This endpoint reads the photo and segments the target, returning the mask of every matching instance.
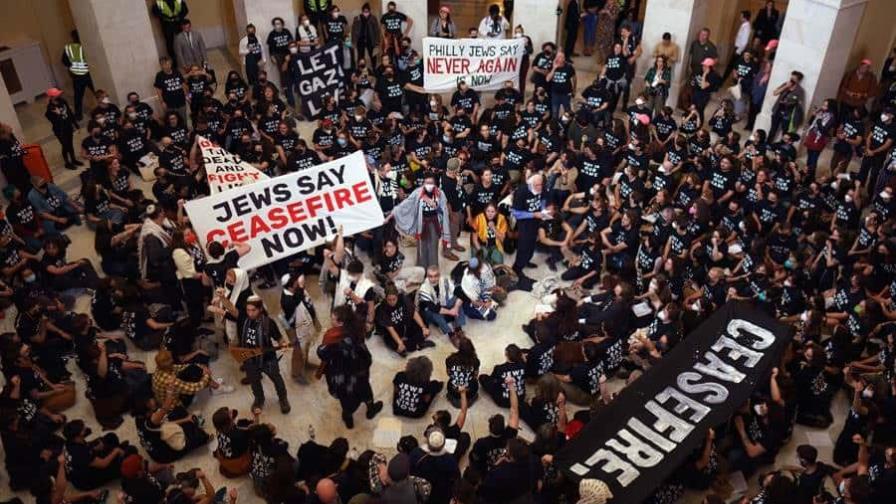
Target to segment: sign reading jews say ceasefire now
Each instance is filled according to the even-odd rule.
[[[202,136],[197,136],[197,143],[200,148],[203,164],[205,168],[208,182],[212,195],[237,187],[253,183],[260,180],[268,179],[268,176],[247,162],[243,161],[239,155],[230,152]]]
[[[464,80],[471,88],[482,91],[496,90],[501,88],[504,82],[509,80],[518,85],[520,64],[525,52],[525,39],[448,39],[427,37],[423,39],[424,87],[428,92],[443,92],[455,90],[459,81]]]
[[[351,155],[307,169],[241,186],[200,199],[186,202],[185,208],[203,246],[214,240],[225,246],[238,242],[249,244],[249,252],[240,259],[239,266],[245,269],[255,268],[319,245],[334,238],[341,226],[346,237],[382,225],[384,218],[369,178],[363,154],[359,150]]]
[[[613,495],[610,502],[624,504],[642,502],[691,456],[695,449],[703,443],[708,429],[725,422],[750,396],[757,387],[767,382],[770,369],[779,362],[780,354],[791,338],[790,330],[751,304],[744,302],[730,302],[717,310],[694,331],[679,343],[653,367],[622,391],[607,408],[602,409],[577,436],[555,455],[554,462],[573,480],[591,478],[603,481]]]

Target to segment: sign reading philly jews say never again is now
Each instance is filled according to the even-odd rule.
[[[608,486],[613,496],[610,502],[623,504],[643,502],[704,443],[707,430],[724,422],[748,399],[755,389],[768,382],[770,371],[779,361],[780,354],[791,337],[790,330],[747,302],[729,302],[714,313],[647,372],[623,390],[607,408],[602,409],[581,432],[555,455],[555,464],[575,481],[585,478],[601,480]]]
[[[359,150],[351,155],[301,171],[259,181],[200,199],[186,202],[185,208],[203,246],[214,240],[225,246],[242,241],[250,246],[249,252],[240,259],[239,266],[245,269],[255,268],[308,249],[333,239],[341,225],[346,236],[383,225],[384,218],[370,181],[364,155]]]
[[[247,162],[243,161],[239,156],[228,151],[202,136],[197,136],[197,143],[200,147],[203,164],[205,168],[210,189],[212,194],[216,194],[237,187],[254,183],[269,178],[265,174]]]
[[[481,91],[491,91],[500,89],[507,80],[513,81],[515,85],[519,85],[519,72],[522,59],[525,53],[525,39],[448,39],[427,37],[423,41],[424,87],[427,92],[442,92],[455,91],[459,81],[463,80],[473,89]]]

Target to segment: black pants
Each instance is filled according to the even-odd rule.
[[[479,376],[479,382],[483,389],[499,407],[506,408],[510,406],[510,399],[504,397],[504,383],[490,375],[483,374]]]
[[[588,269],[578,266],[574,266],[569,268],[561,274],[561,279],[565,281],[571,281],[576,280],[590,272]],[[584,281],[582,285],[585,289],[590,289],[594,287],[600,279],[600,274],[597,274]]]
[[[374,59],[374,54],[375,46],[365,41],[360,41],[356,49],[356,64],[361,60],[359,59],[364,58],[368,64],[368,68],[375,68],[376,66]]]
[[[62,154],[65,165],[73,164],[76,160],[76,156],[73,141],[74,131],[70,128],[59,130],[54,130],[54,134],[61,145]]]
[[[578,36],[580,22],[576,21],[577,22],[571,23],[566,27],[566,36],[564,44],[564,52],[567,57],[572,57]]]
[[[342,410],[342,418],[344,419],[351,418],[354,413],[363,402],[369,405],[373,403],[373,393],[368,379],[357,385],[360,388],[353,393],[338,397]]]
[[[403,327],[399,327],[395,328],[405,346],[407,352],[413,352],[421,349],[424,339],[422,331],[416,322],[411,321]],[[392,336],[384,326],[377,330],[382,336],[387,347],[396,352],[398,347]]]
[[[259,62],[260,58],[258,56],[250,54],[245,57],[245,70],[248,83],[250,86],[256,84],[258,80],[259,69]]]
[[[863,157],[857,177],[860,182],[864,185],[868,185],[872,189],[876,183],[879,174],[884,162],[886,154],[882,153],[874,156],[867,156]]]
[[[173,68],[178,68],[176,54],[174,50],[174,38],[180,31],[180,21],[170,22],[162,21],[161,26],[168,55],[172,61]]]
[[[534,254],[536,246],[538,233],[539,221],[535,218],[517,221],[518,233],[519,233],[518,246],[513,267],[517,272],[522,272],[526,266],[531,260]]]
[[[264,390],[261,382],[262,374],[267,375],[273,383],[279,399],[284,401],[287,397],[287,393],[284,381],[280,372],[278,359],[273,354],[268,354],[263,356],[250,359],[244,363],[244,369],[251,384],[251,388],[256,402],[263,403],[265,400]]]
[[[779,114],[772,114],[770,128],[768,132],[767,141],[769,145],[774,142],[776,138],[779,131],[786,132],[786,124],[787,118]]]
[[[85,92],[88,88],[95,93],[94,84],[89,73],[85,75],[72,75],[73,86],[74,90],[74,97],[75,117],[77,120],[81,120],[83,116],[83,99]]]
[[[184,302],[186,305],[188,315],[192,326],[197,327],[201,324],[204,312],[204,297],[205,289],[200,280],[193,278],[186,278],[181,280],[181,286]]]

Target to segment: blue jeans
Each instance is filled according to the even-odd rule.
[[[570,101],[571,97],[569,94],[553,93],[551,95],[551,102],[552,118],[559,119],[560,114],[559,110],[562,105],[564,110],[565,111],[571,111]]]
[[[442,333],[447,335],[452,332],[451,326],[449,324],[453,322],[454,328],[461,328],[465,323],[466,319],[464,311],[462,309],[458,311],[457,317],[446,316],[439,313],[435,313],[429,310],[422,310],[422,317],[427,325],[436,324],[442,332]],[[449,301],[449,305],[453,306],[455,302],[454,297]],[[449,322],[449,318],[453,319]]]
[[[596,43],[596,36],[598,17],[598,13],[586,12],[584,19],[584,44],[586,48],[592,48]]]

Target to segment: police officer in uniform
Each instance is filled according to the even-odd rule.
[[[172,60],[176,69],[178,67],[174,47],[174,39],[181,29],[181,23],[186,17],[189,11],[187,4],[185,0],[156,0],[152,7],[152,14],[159,18],[166,45],[166,50],[169,56]]]
[[[89,71],[89,69],[79,37],[77,30],[71,31],[71,43],[65,45],[63,50],[62,63],[68,68],[72,78],[74,93],[75,120],[80,121],[83,117],[83,97],[85,92],[88,88],[95,93],[95,89]]]
[[[540,220],[552,217],[544,210],[547,202],[544,190],[544,177],[540,174],[534,174],[529,177],[526,184],[519,187],[514,194],[512,204],[512,214],[516,220],[518,231],[518,247],[513,267],[519,278],[519,287],[523,290],[530,290],[534,281],[524,274],[524,268],[528,267],[535,251]]]

